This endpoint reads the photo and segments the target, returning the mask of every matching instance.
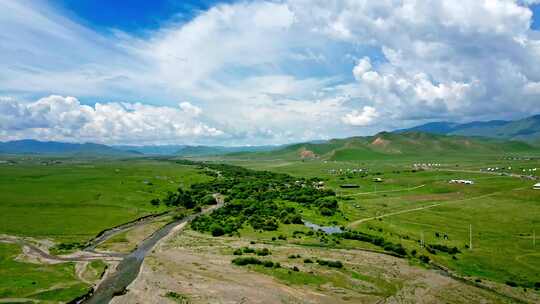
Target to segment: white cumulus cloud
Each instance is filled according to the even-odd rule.
[[[533,14],[529,6],[537,0],[389,0],[379,1],[357,0],[294,0],[272,1],[255,0],[216,5],[183,22],[166,22],[159,28],[138,36],[112,29],[110,35],[103,35],[70,19],[44,2],[0,1],[0,21],[3,39],[0,45],[0,94],[20,97],[0,103],[0,139],[26,136],[109,142],[143,139],[150,140],[152,136],[181,141],[198,139],[219,144],[280,143],[322,137],[344,137],[403,127],[439,119],[465,121],[486,119],[512,119],[540,112],[539,94],[540,72],[540,33],[531,29]],[[65,98],[53,104],[37,101],[41,97],[51,95],[76,96],[89,105]],[[19,101],[33,95],[36,101],[27,104]],[[123,102],[100,103],[101,100],[118,100]],[[382,112],[388,119],[377,119]]]
[[[183,102],[179,104],[180,109],[181,109],[186,113],[195,117],[198,116],[202,113],[202,109],[188,102]]]
[[[177,108],[146,105],[139,103],[121,103],[117,102],[97,103],[93,106],[83,105],[75,98],[52,95],[33,102],[22,102],[11,99],[7,100],[0,100],[0,132],[6,135],[6,139],[11,140],[25,138],[31,138],[45,140],[88,141],[106,143],[119,143],[138,144],[191,142],[225,135],[223,131],[194,119],[202,110],[188,103],[183,103]]]
[[[346,124],[353,126],[367,126],[373,123],[379,116],[379,114],[375,108],[370,106],[364,106],[361,111],[355,110],[347,114],[342,117],[342,121]]]

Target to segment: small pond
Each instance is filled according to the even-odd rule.
[[[317,231],[319,230],[324,232],[327,234],[331,234],[342,233],[343,231],[340,227],[336,226],[322,226],[312,223],[308,221],[303,220],[303,222],[305,226]]]

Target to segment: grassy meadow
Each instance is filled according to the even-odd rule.
[[[330,216],[322,216],[315,210],[302,208],[302,218],[318,224],[343,226],[401,244],[410,252],[414,250],[416,258],[422,254],[462,275],[504,283],[516,283],[527,288],[538,288],[540,281],[540,246],[538,240],[533,245],[533,232],[538,236],[540,229],[540,191],[531,189],[534,181],[516,177],[501,175],[502,172],[520,174],[525,169],[540,167],[540,161],[533,159],[508,160],[503,156],[487,156],[433,158],[425,159],[397,158],[393,160],[337,161],[320,160],[302,161],[285,160],[275,161],[255,161],[233,160],[232,163],[256,169],[287,173],[298,176],[317,176],[325,179],[326,186],[335,190],[340,198],[340,209],[344,212]],[[373,244],[349,240],[336,241],[333,237],[327,237],[323,244],[319,236],[293,236],[293,231],[303,231],[302,225],[288,225],[273,233],[253,231],[250,227],[240,231],[242,235],[267,241],[280,234],[286,236],[288,240],[300,244],[352,248],[377,249]],[[443,245],[451,248],[455,246],[460,251],[457,255],[421,247],[422,237],[425,245]],[[333,174],[333,169],[361,168],[368,169],[369,174],[363,177],[358,174]],[[412,170],[415,163],[441,163],[440,167],[427,170]],[[450,179],[469,179],[475,181],[474,185],[448,184]],[[479,171],[489,167],[505,167],[496,174]],[[338,185],[352,183],[359,185],[358,189],[342,189]],[[472,227],[472,249],[468,248],[470,227]],[[384,181],[377,183],[372,180],[378,176]]]
[[[75,274],[75,263],[64,263],[52,265],[48,265],[17,261],[15,258],[22,252],[18,245],[0,243],[0,299],[5,298],[30,298],[38,300],[50,300],[67,302],[86,292],[90,287],[89,285],[80,281]]]
[[[324,180],[325,187],[336,191],[340,211],[324,217],[318,208],[276,198],[275,202],[279,207],[294,207],[304,220],[321,225],[342,227],[374,236],[404,247],[412,264],[421,265],[421,256],[447,267],[460,275],[533,289],[540,288],[540,242],[533,243],[533,235],[540,235],[540,191],[531,189],[534,181],[509,174],[538,174],[532,169],[540,167],[540,159],[491,154],[481,155],[470,156],[388,157],[334,160],[326,158],[302,161],[291,158],[258,159],[214,158],[214,162],[224,162],[253,169],[284,173],[300,178],[318,177]],[[154,207],[149,200],[167,197],[167,192],[214,179],[194,166],[167,161],[148,159],[100,159],[88,160],[64,158],[56,162],[36,158],[21,157],[12,159],[16,164],[0,164],[0,212],[5,215],[0,223],[0,234],[49,239],[56,243],[85,242],[103,230],[143,216],[168,210],[164,203]],[[76,277],[73,263],[41,265],[14,260],[20,252],[19,246],[0,243],[0,298],[18,297],[56,301],[70,300],[90,287]],[[317,233],[302,224],[280,224],[276,231],[256,230],[245,224],[236,234],[249,240],[276,245],[290,243],[316,248],[365,249],[375,251],[385,251],[381,245]],[[109,240],[101,247],[123,251],[133,250],[135,244],[163,223],[153,223],[122,233]],[[273,276],[293,284],[313,280],[315,285],[340,278],[308,277],[304,273],[289,277],[287,272],[254,266],[254,270],[264,273],[271,271]],[[85,275],[91,277],[99,274],[104,266],[93,263]],[[451,179],[471,179],[475,185],[448,184]],[[341,184],[357,184],[359,188],[343,189]],[[441,164],[423,169],[412,164]],[[434,248],[457,248],[452,254]],[[362,169],[361,173],[347,173],[347,169]],[[472,230],[472,250],[469,246],[470,226]],[[495,172],[486,172],[487,168],[500,168]]]
[[[139,159],[123,160],[100,160],[88,161],[69,159],[62,159],[60,164],[44,165],[38,160],[30,160],[26,159],[17,159],[16,165],[0,165],[0,214],[6,215],[0,223],[0,234],[46,238],[59,242],[85,242],[103,230],[124,223],[145,215],[165,211],[165,206],[154,207],[149,203],[151,199],[164,197],[168,191],[174,191],[181,185],[186,187],[194,183],[207,180],[208,176],[201,174],[193,167],[181,165],[171,162]]]
[[[102,230],[113,227],[146,215],[165,211],[167,207],[162,204],[158,206],[150,205],[150,200],[165,197],[168,191],[175,192],[179,186],[188,187],[192,184],[208,180],[208,176],[201,173],[195,168],[171,162],[146,159],[131,159],[127,160],[111,159],[98,159],[88,160],[65,158],[51,160],[26,157],[10,158],[14,165],[0,164],[0,213],[2,217],[0,224],[0,234],[49,240],[55,243],[83,243],[94,237]],[[77,276],[75,263],[69,262],[51,265],[16,259],[21,253],[20,245],[0,243],[0,300],[18,298],[47,303],[68,302],[88,291],[91,285],[87,283],[98,280],[105,267],[105,263],[101,261],[92,261],[81,274]],[[155,222],[117,236],[104,245],[104,250],[111,246],[124,252],[128,252],[133,249],[136,243],[160,227],[164,222]]]

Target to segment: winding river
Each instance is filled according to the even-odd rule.
[[[137,245],[136,249],[122,259],[114,271],[101,282],[96,290],[83,299],[74,302],[74,303],[95,304],[109,303],[114,296],[124,294],[127,288],[137,277],[144,259],[152,250],[159,241],[171,233],[175,227],[192,220],[201,214],[210,212],[222,206],[224,202],[219,202],[218,204],[199,213],[177,220],[166,225],[159,229],[150,236]]]

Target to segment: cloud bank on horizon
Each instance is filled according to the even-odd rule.
[[[149,144],[184,143],[239,145],[244,144],[272,144],[365,134],[442,119],[459,121],[516,118],[540,112],[540,32],[531,28],[534,16],[530,6],[540,4],[538,0],[445,0],[429,1],[389,0],[383,1],[353,0],[333,1],[321,0],[243,1],[215,5],[184,21],[164,20],[159,28],[134,34],[113,28],[105,32],[95,30],[72,18],[62,10],[40,2],[0,0],[0,134],[0,141],[26,138],[66,141],[90,141],[111,144]]]

